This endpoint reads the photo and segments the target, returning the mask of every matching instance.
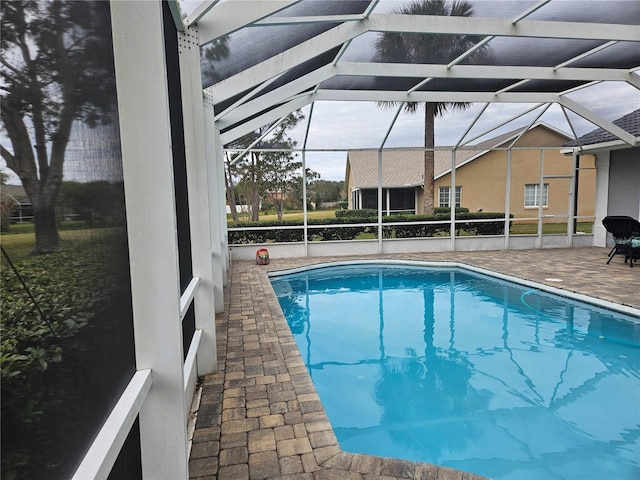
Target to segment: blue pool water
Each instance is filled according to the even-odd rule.
[[[320,268],[271,278],[272,285],[339,441],[345,451],[436,463],[502,480],[555,479],[640,479],[640,319],[461,269],[365,264]]]

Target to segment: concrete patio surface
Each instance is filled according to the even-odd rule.
[[[608,248],[591,248],[508,251],[425,253],[352,257],[272,259],[270,265],[262,266],[246,261],[232,262],[225,292],[225,311],[216,317],[219,371],[203,378],[189,465],[191,479],[208,480],[280,479],[293,480],[477,480],[485,477],[435,465],[343,452],[339,446],[329,421],[269,282],[267,272],[333,261],[389,259],[454,262],[473,266],[640,309],[640,263],[632,268],[618,255],[606,266]]]

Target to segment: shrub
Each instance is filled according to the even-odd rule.
[[[345,225],[363,223],[377,224],[377,210],[356,210],[336,211],[336,218],[308,219],[309,233],[310,238],[315,241],[350,240],[372,236],[377,239],[377,225],[332,227],[328,225]],[[229,232],[229,244],[244,244],[282,242],[299,242],[304,240],[301,220],[238,223],[234,226],[247,230]],[[476,213],[462,212],[456,214],[456,229],[459,233],[463,231],[471,235],[503,235],[504,224],[502,220],[484,223],[463,222],[463,220],[490,218],[503,218],[505,213],[480,212]],[[383,226],[383,238],[416,238],[449,235],[450,223],[442,224],[394,225]],[[383,223],[400,223],[438,221],[446,221],[450,219],[449,211],[431,215],[414,215],[400,214],[382,217]],[[251,227],[269,227],[296,226],[302,227],[297,229],[252,230]]]
[[[40,468],[39,462],[54,455],[49,450],[58,452],[65,444],[56,444],[51,437],[51,430],[60,435],[66,431],[72,431],[72,422],[80,422],[84,417],[77,412],[86,404],[86,393],[77,388],[81,372],[96,357],[95,344],[91,348],[82,333],[97,330],[94,336],[102,340],[104,329],[110,329],[113,318],[109,315],[100,322],[96,321],[97,316],[123,302],[117,292],[130,289],[122,280],[122,271],[128,267],[122,260],[117,239],[111,236],[102,239],[110,248],[96,248],[97,242],[91,242],[47,255],[26,258],[15,265],[36,302],[31,299],[13,270],[8,265],[1,269],[2,288],[0,292],[2,336],[1,341],[1,363],[3,438],[2,472],[9,478],[23,470]],[[40,450],[37,458],[33,454],[33,445],[24,443],[28,439],[39,447],[46,446],[47,454]],[[99,400],[91,403],[91,408],[98,408]],[[118,373],[112,362],[107,368]],[[100,370],[93,369],[92,374],[101,375]],[[99,381],[108,383],[104,374]]]
[[[451,207],[435,207],[434,210],[434,214],[450,214],[451,209],[449,208]],[[468,213],[469,209],[465,207],[456,207],[455,211],[457,216],[460,213]]]
[[[373,209],[353,209],[351,210],[339,210],[335,212],[336,218],[350,218],[367,219],[369,220],[373,218],[377,220],[377,210]]]

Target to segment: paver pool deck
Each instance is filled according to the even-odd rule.
[[[216,316],[219,371],[203,378],[189,461],[190,479],[209,480],[279,479],[286,480],[480,480],[483,476],[435,465],[342,452],[269,282],[267,272],[335,261],[393,259],[461,263],[640,309],[640,262],[632,268],[618,255],[606,266],[608,248],[593,248],[503,251],[423,253],[367,256],[273,259],[265,267],[248,261],[234,261],[230,267],[225,293],[225,312]]]

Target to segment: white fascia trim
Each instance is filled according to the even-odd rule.
[[[217,121],[220,129],[225,129],[275,105],[279,104],[286,101],[294,95],[303,92],[320,83],[332,77],[337,68],[329,64],[310,73],[244,104],[235,108],[235,109]]]
[[[577,68],[566,67],[559,69],[551,67],[505,66],[481,65],[456,65],[450,68],[445,65],[431,65],[386,63],[344,62],[337,65],[337,75],[348,75],[388,77],[447,78],[465,78],[514,79],[559,80],[598,81],[628,81],[629,73],[626,69]]]
[[[281,10],[299,2],[301,0],[228,0],[217,5],[205,12],[197,21],[198,28],[200,33],[200,45],[203,46],[221,37],[253,23]]]
[[[365,20],[361,22],[353,22],[342,24],[295,46],[258,64],[213,85],[204,90],[217,102],[230,98],[302,63],[366,32],[368,22]]]
[[[571,154],[575,151],[581,154],[587,154],[605,151],[617,150],[629,148],[628,144],[620,140],[611,141],[594,144],[583,145],[580,147],[571,147],[560,150],[561,153],[566,155]],[[635,145],[636,147],[640,146],[640,136],[635,138]]]
[[[263,126],[303,107],[316,100],[315,94],[311,94],[303,96],[271,110],[264,114],[221,134],[221,143],[225,145]]]
[[[559,101],[560,104],[594,124],[612,134],[631,146],[636,146],[636,140],[635,136],[627,132],[621,128],[603,118],[576,102],[566,97],[562,96]]]
[[[600,23],[590,23],[523,20],[515,24],[509,19],[415,15],[385,14],[370,15],[371,25],[370,30],[384,32],[400,32],[446,34],[454,35],[465,34],[488,36],[502,36],[567,39],[602,40],[610,40],[640,42],[640,29],[635,25],[623,25]]]

